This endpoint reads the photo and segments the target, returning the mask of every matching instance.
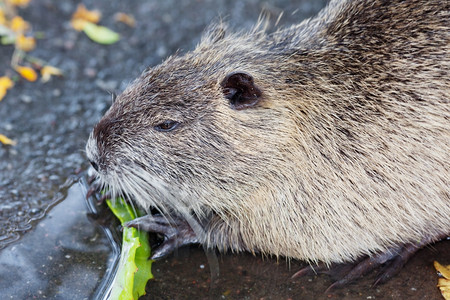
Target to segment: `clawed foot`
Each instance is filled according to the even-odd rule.
[[[318,274],[326,274],[341,278],[326,289],[326,293],[336,288],[340,288],[356,280],[377,268],[382,267],[376,279],[373,284],[373,286],[387,281],[398,273],[404,265],[423,245],[421,244],[418,245],[408,244],[400,247],[390,249],[383,253],[365,258],[353,264],[340,264],[328,266],[322,263],[316,266],[309,266],[302,269],[293,275],[292,278],[296,278],[307,275]]]
[[[197,243],[199,242],[197,237],[193,230],[187,222],[179,218],[171,218],[170,221],[162,215],[146,215],[126,223],[125,226],[137,228],[149,232],[161,233],[164,236],[164,240],[162,244],[154,250],[151,259],[159,259],[171,253],[176,249],[182,246]]]

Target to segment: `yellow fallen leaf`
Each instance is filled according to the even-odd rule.
[[[443,278],[439,278],[437,287],[438,285],[439,289],[440,287],[441,293],[446,300],[450,300],[450,265],[444,266],[439,263],[435,260],[434,265],[434,266],[439,273],[443,276]]]
[[[0,78],[0,101],[3,99],[7,92],[7,90],[11,88],[14,84],[12,80],[9,77],[3,76],[1,77]]]
[[[34,49],[36,45],[36,41],[35,41],[34,37],[27,37],[22,34],[19,34],[16,39],[16,48],[17,48],[26,52],[30,51]]]
[[[9,3],[15,6],[26,7],[29,3],[32,0],[8,0]]]
[[[76,20],[83,20],[88,21],[92,23],[98,23],[101,17],[101,13],[97,10],[93,10],[91,11],[87,10],[85,6],[83,4],[79,4],[77,8],[77,9],[72,16],[72,21],[71,23],[73,27],[73,21]],[[79,31],[83,29],[78,29],[74,28]]]
[[[0,88],[0,101],[2,101],[2,100],[5,96],[7,92],[7,89]]]
[[[434,264],[435,269],[442,274],[442,276],[450,280],[450,265],[444,266],[439,263],[440,262],[435,261]]]
[[[81,19],[72,19],[70,23],[72,27],[73,28],[78,31],[82,31],[86,23],[88,23],[88,21]]]
[[[97,25],[89,22],[87,22],[84,26],[83,30],[89,38],[98,43],[103,44],[112,44],[116,42],[120,39],[120,35],[106,27]]]
[[[48,66],[44,66],[41,70],[41,79],[44,83],[49,81],[52,75],[53,76],[62,76],[62,71],[59,69],[55,67],[47,65]]]
[[[8,89],[12,87],[13,87],[14,83],[10,78],[6,76],[2,76],[1,78],[0,76],[0,88],[4,88]]]
[[[5,14],[2,8],[0,6],[0,25],[4,25],[5,27],[6,23],[6,19]]]
[[[9,26],[11,30],[17,33],[22,33],[30,29],[30,24],[23,19],[23,18],[19,16],[14,16],[16,17],[13,17]]]
[[[135,24],[136,22],[133,16],[120,12],[115,14],[114,19],[119,22],[121,22],[131,27],[135,27]]]
[[[2,134],[0,134],[0,143],[7,145],[14,145],[12,146],[16,145],[16,141],[10,139],[4,135]]]
[[[15,69],[22,77],[29,81],[33,82],[37,80],[37,74],[34,69],[30,68],[32,67],[20,66],[16,66]]]
[[[437,287],[438,286],[440,288],[442,296],[443,296],[445,300],[450,300],[450,280],[448,279],[443,278],[439,278]]]

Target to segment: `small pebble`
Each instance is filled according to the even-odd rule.
[[[85,68],[84,71],[84,75],[88,77],[89,78],[94,78],[97,74],[97,70],[94,68]]]
[[[31,103],[32,101],[32,97],[28,95],[21,95],[20,98],[21,101],[25,103]]]
[[[62,93],[60,89],[55,89],[52,91],[52,95],[55,97],[60,97]]]

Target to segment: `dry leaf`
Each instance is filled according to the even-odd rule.
[[[7,90],[11,88],[14,84],[12,80],[9,77],[3,76],[1,77],[0,78],[0,101],[3,99],[7,92]]]
[[[131,27],[135,27],[135,24],[136,22],[133,16],[120,12],[115,14],[114,19],[119,22],[121,22]]]
[[[19,16],[14,16],[16,17],[13,17],[9,26],[11,30],[17,33],[22,33],[30,29],[30,24],[23,19],[23,18]]]
[[[30,68],[32,67],[20,66],[16,66],[15,69],[22,77],[29,81],[33,82],[37,80],[37,74],[34,69]]]
[[[0,88],[0,101],[2,101],[2,100],[5,96],[7,92],[7,89],[4,89]]]
[[[22,34],[19,34],[16,39],[16,48],[17,48],[26,52],[28,52],[34,49],[36,45],[36,42],[34,37],[26,37]]]
[[[1,78],[0,76],[0,88],[8,89],[12,87],[13,87],[14,83],[13,82],[10,78],[6,76],[2,76]]]
[[[59,69],[52,66],[47,66],[49,65],[45,66],[41,69],[41,79],[44,83],[49,81],[52,75],[53,76],[62,76],[62,71]]]
[[[10,139],[4,135],[2,134],[0,134],[0,143],[7,145],[14,145],[12,146],[16,145],[16,142],[15,141]]]
[[[88,21],[81,19],[72,19],[71,22],[72,29],[73,28],[78,31],[82,31],[86,23],[88,23]]]
[[[441,293],[446,300],[450,300],[450,265],[444,266],[435,261],[434,266],[439,273],[443,276],[443,278],[439,278],[437,287],[438,285],[439,289],[440,287]]]
[[[0,6],[0,25],[4,25],[5,27],[6,23],[6,19],[5,14],[2,8]]]
[[[437,271],[441,273],[443,277],[444,277],[450,280],[450,265],[444,266],[439,263],[436,261],[435,260],[434,265]]]
[[[85,22],[79,22],[76,20],[80,20],[87,21],[93,23],[98,23],[101,17],[101,13],[97,10],[93,10],[91,11],[87,10],[85,6],[83,4],[79,4],[77,8],[77,9],[72,16],[71,23],[72,27],[76,30],[79,31],[83,30],[83,26],[80,27],[80,23],[82,24]]]
[[[442,296],[443,296],[445,300],[450,300],[450,280],[445,278],[439,278],[437,287],[438,286],[440,288]]]
[[[101,17],[101,13],[96,10],[91,11],[87,10],[83,4],[79,4],[76,11],[72,16],[71,25],[75,30],[80,31],[84,31],[89,38],[98,43],[103,44],[111,44],[116,42],[120,39],[120,35],[106,27],[96,25],[99,21]]]
[[[8,0],[9,3],[15,6],[26,7],[29,3],[32,0]]]

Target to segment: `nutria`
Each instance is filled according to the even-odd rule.
[[[153,256],[161,257],[180,245],[197,242],[219,250],[248,251],[326,264],[356,261],[369,256],[359,266],[380,265],[390,259],[397,268],[418,248],[450,234],[450,104],[450,8],[448,2],[409,0],[402,1],[358,0],[354,1],[333,1],[313,19],[267,34],[261,23],[248,33],[230,33],[223,24],[212,26],[192,52],[171,57],[158,66],[145,70],[115,101],[94,129],[87,144],[87,156],[98,173],[99,180],[115,194],[124,194],[146,209],[157,208],[162,215],[144,217],[128,225],[166,234],[166,240]]]

